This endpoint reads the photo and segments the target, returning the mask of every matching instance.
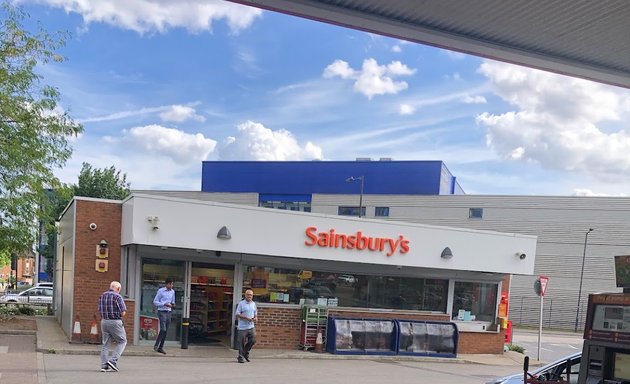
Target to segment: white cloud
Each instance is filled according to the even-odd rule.
[[[493,83],[496,94],[515,107],[515,111],[509,111],[502,114],[483,113],[477,117],[477,122],[487,128],[486,141],[502,158],[539,163],[545,168],[588,173],[602,180],[614,181],[619,179],[619,174],[626,174],[630,169],[630,134],[626,129],[628,125],[630,92],[622,89],[574,78],[507,64],[485,61],[478,70]]]
[[[486,98],[483,96],[479,96],[481,95],[474,96],[466,95],[460,100],[464,103],[469,104],[486,104],[487,102]]]
[[[171,105],[169,109],[163,112],[159,115],[163,121],[178,122],[180,123],[189,120],[194,120],[200,122],[204,122],[206,119],[202,116],[196,114],[196,110],[190,106],[176,105]]]
[[[415,112],[416,108],[411,105],[407,104],[401,104],[399,108],[399,114],[402,115],[411,115]]]
[[[621,193],[622,194],[613,195],[605,193],[597,193],[585,188],[578,188],[574,190],[573,195],[574,196],[590,196],[603,197],[612,196],[625,197],[628,195]]]
[[[123,139],[105,138],[109,141],[122,141],[154,156],[165,156],[171,158],[175,163],[184,164],[197,163],[207,159],[208,155],[213,152],[216,146],[216,141],[205,137],[201,133],[191,134],[176,129],[163,127],[158,125],[146,125],[148,126],[135,127],[128,130],[123,130]]]
[[[372,58],[364,60],[361,71],[352,69],[347,62],[340,60],[336,60],[325,69],[323,75],[325,78],[340,77],[343,79],[355,79],[354,90],[365,95],[370,99],[375,95],[395,94],[408,88],[408,84],[403,81],[394,81],[393,77],[398,76],[408,76],[413,74],[417,71],[410,68],[398,61],[393,61],[387,65],[379,65],[375,59]]]
[[[202,116],[196,115],[195,110],[191,107],[201,104],[197,102],[186,105],[170,105],[154,107],[144,107],[139,109],[117,112],[102,116],[97,116],[79,119],[77,120],[82,123],[101,122],[118,120],[135,117],[155,114],[159,113],[159,115],[164,121],[175,121],[180,122],[188,119],[177,120],[177,119],[187,115],[189,119],[193,119],[202,122],[206,119]]]
[[[337,76],[341,77],[343,79],[349,79],[355,77],[355,71],[351,68],[347,62],[338,59],[336,60],[325,68],[323,76],[326,78],[331,78]]]
[[[68,13],[76,13],[81,15],[86,25],[97,22],[109,24],[124,29],[132,30],[141,34],[149,32],[158,32],[163,33],[170,28],[182,27],[194,33],[205,31],[212,31],[212,21],[224,19],[233,32],[237,32],[250,26],[263,12],[258,8],[240,5],[225,1],[217,1],[181,0],[173,1],[151,0],[101,0],[97,1],[89,0],[30,0],[34,2],[64,9]]]
[[[323,157],[321,148],[310,142],[301,147],[291,132],[283,129],[273,131],[259,123],[248,121],[237,126],[237,134],[233,137],[228,137],[225,141],[219,155],[221,160],[246,160],[271,161],[322,159]]]
[[[402,52],[402,47],[401,49],[400,45],[394,45],[394,47],[393,45],[391,49],[392,51],[393,52],[398,53]]]

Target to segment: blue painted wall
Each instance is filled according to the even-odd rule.
[[[359,194],[361,181],[347,182],[348,177],[364,176],[364,194],[409,194],[414,195],[463,194],[463,191],[442,161],[260,161],[203,161],[202,166],[202,181],[201,192],[249,192],[265,194],[286,194],[309,195],[314,193],[333,194]]]

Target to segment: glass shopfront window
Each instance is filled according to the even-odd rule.
[[[494,323],[497,301],[498,283],[486,283],[464,282],[456,281],[454,287],[454,297],[452,319],[460,321],[482,321]]]
[[[323,272],[319,271],[250,266],[244,269],[243,288],[252,288],[256,301],[261,302],[295,304],[316,304],[325,302],[329,305],[349,307],[405,309],[427,311],[446,312],[448,285],[448,280],[381,276],[360,275],[353,273]]]

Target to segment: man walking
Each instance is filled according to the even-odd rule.
[[[173,280],[168,277],[165,281],[165,286],[159,289],[158,290],[154,299],[153,303],[157,308],[159,323],[159,332],[154,346],[154,350],[159,353],[166,354],[163,348],[169,326],[171,322],[172,309],[175,305],[175,293],[173,289]]]
[[[102,345],[101,352],[101,372],[114,371],[119,371],[117,363],[125,348],[127,343],[126,333],[123,324],[123,319],[126,313],[127,309],[123,299],[120,294],[121,284],[115,280],[110,283],[109,290],[105,292],[99,297],[98,308],[101,318]],[[109,345],[112,341],[116,343],[110,359],[109,354]]]
[[[255,302],[253,300],[253,292],[250,288],[245,291],[245,299],[239,303],[236,309],[236,317],[238,320],[238,328],[237,341],[239,353],[237,361],[240,363],[249,362],[249,354],[253,346],[256,342],[255,322],[257,322],[257,310]]]

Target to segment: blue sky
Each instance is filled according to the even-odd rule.
[[[99,0],[24,0],[19,2],[31,16],[30,24],[40,21],[47,30],[66,30],[72,33],[61,52],[68,61],[38,68],[47,83],[58,87],[62,94],[61,108],[84,125],[85,133],[73,140],[74,156],[57,174],[64,182],[75,182],[83,161],[100,168],[113,165],[126,174],[133,189],[199,190],[202,160],[352,160],[358,157],[388,157],[398,160],[443,160],[467,193],[501,195],[601,195],[624,196],[630,195],[630,91],[614,87],[525,68],[222,1]]]

